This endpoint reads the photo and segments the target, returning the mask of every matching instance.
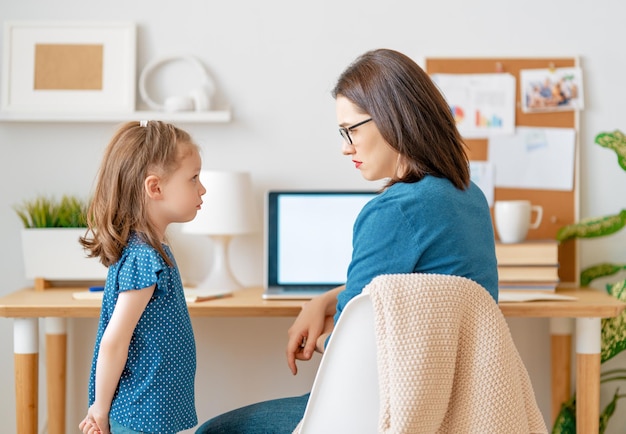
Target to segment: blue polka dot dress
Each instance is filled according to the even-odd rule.
[[[130,343],[128,357],[112,402],[110,418],[135,431],[154,433],[174,433],[194,427],[197,423],[194,396],[194,382],[196,367],[196,354],[195,341],[177,265],[169,268],[159,253],[133,234],[119,261],[110,267],[106,282],[91,371],[89,387],[89,405],[95,401],[95,370],[101,339],[113,312],[119,293],[125,291],[146,288],[156,283],[155,291],[135,329]],[[168,246],[164,247],[170,259],[175,260]]]

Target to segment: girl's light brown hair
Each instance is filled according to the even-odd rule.
[[[386,142],[399,152],[407,170],[402,177],[391,179],[388,186],[396,182],[415,182],[424,178],[427,174],[448,179],[459,189],[465,189],[470,183],[469,163],[465,145],[458,131],[450,109],[442,94],[426,73],[412,60],[404,54],[388,49],[379,49],[367,52],[355,60],[342,74],[332,92],[334,98],[340,95],[345,97],[373,119]]]
[[[87,217],[88,229],[86,235],[79,240],[89,257],[98,257],[105,266],[114,265],[119,259],[132,231],[138,233],[145,241],[159,252],[169,266],[174,265],[163,249],[158,231],[147,216],[144,182],[148,175],[157,175],[164,180],[178,168],[182,159],[191,152],[198,149],[188,133],[170,124],[158,121],[150,121],[144,124],[137,122],[129,122],[120,127],[107,146],[100,167],[93,197],[90,204]]]

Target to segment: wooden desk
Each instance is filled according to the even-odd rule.
[[[100,310],[100,301],[72,299],[72,293],[83,288],[53,288],[40,291],[27,288],[0,298],[0,316],[14,318],[14,338],[16,413],[18,434],[36,434],[38,427],[38,318],[46,318],[47,377],[48,433],[53,434],[65,434],[66,347],[67,343],[66,318],[98,318]],[[560,289],[559,293],[576,296],[578,301],[564,301],[503,303],[499,306],[506,317],[522,317],[551,318],[552,352],[552,413],[553,419],[559,411],[561,403],[570,397],[570,390],[571,318],[576,318],[577,386],[577,431],[583,433],[598,432],[600,388],[600,319],[619,315],[626,305],[603,292],[581,289]],[[266,301],[261,298],[262,288],[249,288],[238,292],[232,297],[198,303],[190,304],[189,309],[191,317],[292,317],[299,313],[303,301]]]

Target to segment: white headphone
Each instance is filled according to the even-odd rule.
[[[139,89],[141,97],[152,110],[163,110],[167,112],[190,111],[208,111],[211,107],[211,100],[215,92],[215,86],[213,81],[200,61],[196,58],[192,56],[168,56],[158,58],[148,63],[141,73],[139,83]],[[193,65],[199,71],[201,78],[201,82],[199,86],[191,90],[188,95],[167,97],[162,105],[156,102],[148,95],[146,88],[146,82],[150,74],[157,68],[163,64],[178,60],[183,60]]]

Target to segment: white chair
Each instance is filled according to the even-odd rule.
[[[379,395],[373,310],[369,294],[360,294],[351,300],[346,306],[336,325],[320,363],[300,429],[301,434],[343,433],[368,434],[377,432],[379,408]]]
[[[496,303],[483,287],[463,277],[428,274],[396,274],[378,276],[356,297],[347,304],[334,330],[321,361],[303,418],[295,432],[302,434],[356,433],[468,433],[505,432],[509,434],[547,433],[547,429],[537,406],[527,372],[516,349],[504,318]]]

